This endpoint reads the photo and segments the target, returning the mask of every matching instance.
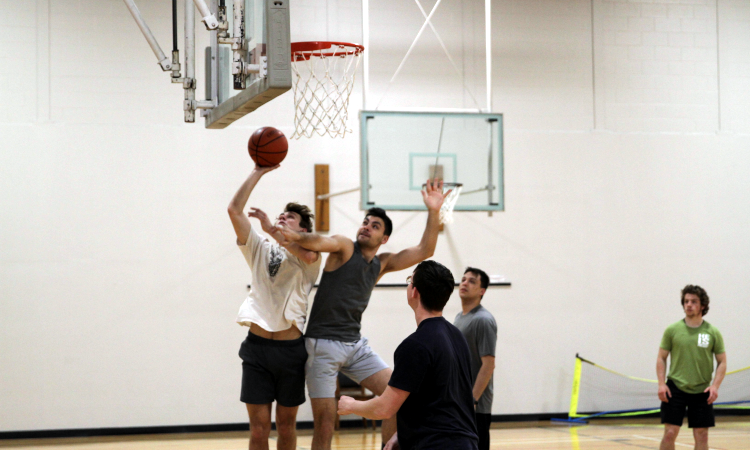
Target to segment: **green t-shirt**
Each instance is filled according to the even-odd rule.
[[[717,329],[704,320],[700,326],[695,328],[688,327],[684,319],[670,325],[665,331],[659,348],[669,351],[671,356],[668,379],[672,380],[679,389],[688,393],[701,393],[711,384],[713,371],[713,355],[724,353],[725,349],[722,335]]]

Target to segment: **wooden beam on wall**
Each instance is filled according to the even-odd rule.
[[[315,231],[317,232],[330,231],[329,214],[329,199],[319,200],[317,196],[329,193],[329,164],[315,164],[315,171]]]

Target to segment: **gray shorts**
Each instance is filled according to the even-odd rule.
[[[358,383],[376,373],[389,367],[367,344],[367,339],[363,338],[356,342],[351,343],[325,339],[309,338],[305,337],[305,344],[308,355],[306,366],[306,378],[310,398],[335,398],[336,384],[339,371]]]

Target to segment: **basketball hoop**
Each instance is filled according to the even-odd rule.
[[[323,136],[327,134],[333,137],[344,137],[346,133],[351,131],[346,128],[349,98],[353,88],[356,71],[364,49],[363,45],[337,42],[297,42],[291,44],[291,52],[292,70],[295,78],[293,85],[295,108],[295,131],[291,138],[298,139],[303,136],[311,137],[315,134]]]
[[[443,187],[444,192],[447,190],[451,190],[444,200],[439,213],[439,220],[440,224],[448,224],[453,222],[453,211],[461,192],[463,185],[462,183],[444,182]],[[422,187],[425,188],[427,184],[423,184]]]

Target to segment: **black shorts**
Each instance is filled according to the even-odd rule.
[[[279,405],[289,407],[299,406],[305,402],[305,366],[307,355],[303,337],[292,340],[271,340],[250,333],[240,347],[239,355],[243,362],[242,385],[240,401],[250,404],[269,404],[276,400]]]
[[[682,426],[684,416],[687,408],[688,424],[688,428],[706,428],[715,426],[715,418],[713,406],[707,403],[709,393],[690,394],[678,389],[672,381],[668,379],[667,384],[671,393],[668,403],[661,402],[661,422],[678,426]]]

